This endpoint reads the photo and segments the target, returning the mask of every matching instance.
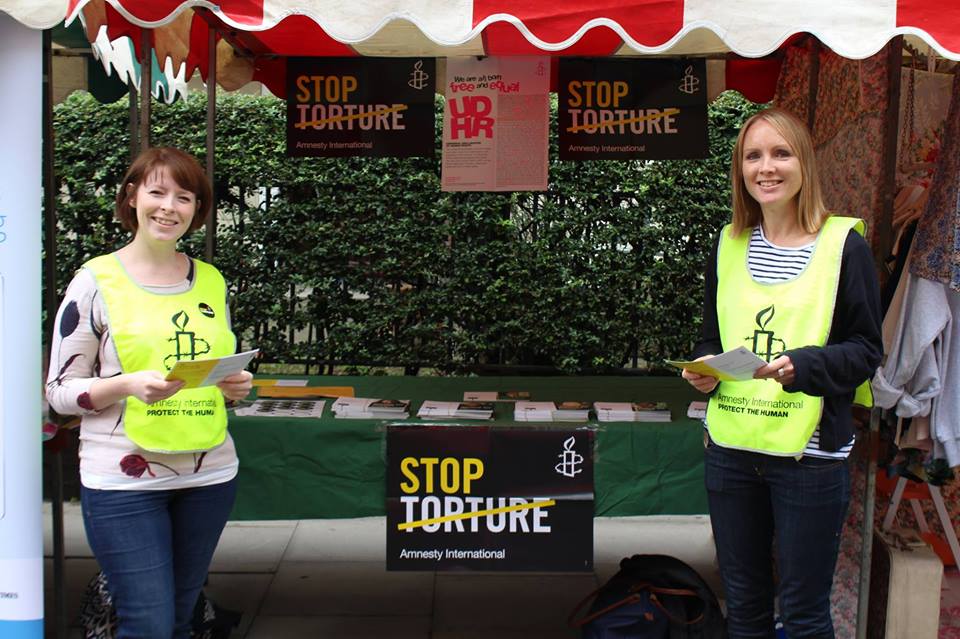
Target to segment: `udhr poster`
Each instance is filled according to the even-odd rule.
[[[444,191],[505,191],[546,190],[548,173],[548,148],[550,60],[545,56],[504,58],[490,57],[479,60],[472,58],[452,58],[447,61],[444,111],[441,184]]]
[[[559,61],[558,96],[559,159],[565,160],[630,159],[681,159],[702,158],[708,155],[706,68],[704,60],[615,60],[588,58],[564,58]]]

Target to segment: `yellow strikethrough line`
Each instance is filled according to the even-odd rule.
[[[568,132],[576,132],[586,129],[595,129],[606,126],[611,126],[623,124],[628,124],[645,121],[651,121],[660,119],[667,116],[679,114],[681,110],[673,108],[674,109],[667,109],[661,113],[652,115],[641,116],[617,120],[601,121],[595,124],[584,124],[566,128]]]
[[[398,524],[398,530],[403,530],[420,527],[437,523],[442,523],[450,521],[462,520],[503,513],[530,509],[540,507],[549,507],[557,504],[554,499],[542,501],[477,511],[473,512],[451,515],[428,519]]]
[[[308,127],[369,117],[374,117],[408,109],[408,105],[397,105],[397,106],[370,112],[353,114],[340,116],[335,116],[328,118],[306,122],[302,122],[295,124],[295,128],[303,129]]]

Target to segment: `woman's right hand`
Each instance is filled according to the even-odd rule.
[[[123,375],[127,396],[133,396],[147,404],[151,404],[169,398],[181,389],[184,384],[182,380],[167,381],[159,371],[147,370]]]
[[[712,376],[699,374],[683,368],[682,373],[683,379],[687,380],[691,385],[699,391],[706,394],[711,392],[715,389],[719,382],[717,378]],[[694,361],[700,361],[713,356],[711,355],[706,355],[695,359]]]
[[[169,398],[182,388],[184,383],[180,381],[166,381],[163,374],[155,370],[146,370],[132,373],[122,374],[106,378],[96,378],[89,387],[86,400],[87,404],[80,407],[98,411],[132,396],[145,403],[150,404]]]

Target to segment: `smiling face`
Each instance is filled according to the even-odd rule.
[[[753,123],[745,134],[741,164],[744,183],[749,194],[760,206],[764,213],[780,211],[796,212],[797,196],[803,184],[801,163],[793,149],[771,124],[761,119]]]
[[[176,243],[189,229],[199,204],[196,194],[182,187],[171,177],[168,168],[161,166],[147,175],[134,191],[133,185],[128,185],[131,208],[136,209],[137,227],[137,238],[151,242],[166,243]]]

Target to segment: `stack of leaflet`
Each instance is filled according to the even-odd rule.
[[[668,405],[664,402],[596,402],[595,407],[599,421],[604,422],[668,422],[672,420]]]
[[[579,401],[562,401],[555,404],[556,407],[553,412],[553,421],[574,422],[584,422],[588,420],[591,406],[591,402]]]
[[[464,401],[482,401],[484,402],[530,400],[531,398],[529,391],[465,391],[463,395]]]
[[[591,403],[579,401],[548,402],[516,401],[514,413],[514,421],[522,422],[587,421]]]
[[[357,419],[404,419],[408,417],[409,400],[340,397],[334,402],[332,409],[336,418]]]
[[[423,419],[454,419],[485,420],[492,419],[494,408],[493,402],[468,401],[460,402],[448,402],[425,400],[416,415]]]
[[[240,405],[235,410],[236,416],[277,417],[302,417],[321,418],[326,400],[312,398],[304,399],[281,399],[259,398],[248,405]]]
[[[617,422],[634,421],[633,411],[630,402],[595,402],[594,406],[597,414],[598,421],[603,422]]]
[[[634,413],[634,421],[643,422],[671,422],[671,413],[667,402],[632,402],[631,406]]]
[[[514,420],[520,422],[548,422],[553,421],[553,413],[556,405],[552,402],[517,401],[515,405],[514,414]]]
[[[692,419],[705,419],[707,411],[707,402],[703,401],[694,401],[689,404],[687,416]]]

